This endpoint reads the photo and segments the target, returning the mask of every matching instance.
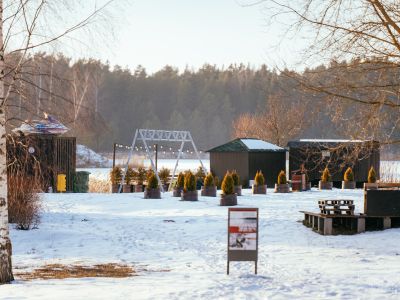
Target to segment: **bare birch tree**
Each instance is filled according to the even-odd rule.
[[[85,1],[85,3],[78,1],[54,1],[36,0],[6,1],[0,0],[0,284],[9,282],[13,280],[12,265],[11,261],[12,249],[9,236],[7,194],[6,129],[6,115],[7,101],[12,91],[18,90],[21,94],[21,105],[25,99],[22,93],[25,89],[19,88],[17,83],[21,70],[29,55],[33,52],[50,46],[59,41],[68,41],[72,34],[81,29],[85,29],[100,18],[105,18],[104,11],[113,0],[105,0],[101,6],[96,6],[97,1]],[[76,12],[71,9],[77,5],[81,6],[85,5],[89,12],[82,20],[75,20]],[[5,74],[5,57],[14,55],[18,59]],[[43,87],[39,84],[38,88],[41,92]],[[89,2],[94,5],[88,8]]]

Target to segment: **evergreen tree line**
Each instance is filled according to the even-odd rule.
[[[62,55],[50,55],[39,53],[26,60],[18,78],[7,78],[8,82],[13,81],[10,100],[7,104],[8,128],[19,126],[23,121],[41,118],[44,111],[57,117],[71,129],[69,134],[77,136],[78,141],[98,151],[110,151],[114,142],[130,144],[135,129],[140,128],[190,130],[199,148],[204,150],[227,141],[233,136],[232,125],[243,114],[250,116],[267,113],[269,119],[281,119],[285,122],[301,123],[301,127],[289,138],[321,138],[352,137],[348,125],[345,129],[343,124],[351,124],[351,116],[358,117],[367,109],[350,102],[343,104],[327,98],[324,93],[304,88],[304,83],[298,78],[326,83],[335,82],[335,76],[353,82],[357,79],[351,71],[351,63],[333,63],[329,66],[321,66],[298,73],[288,70],[279,72],[264,65],[256,68],[241,64],[222,68],[207,64],[197,70],[186,69],[182,71],[170,66],[166,66],[157,72],[150,74],[141,66],[131,69],[114,66],[95,60],[79,60],[75,62]],[[374,79],[373,72],[366,70],[367,74],[357,78],[365,83]],[[18,57],[7,56],[7,66],[10,71]],[[26,101],[21,101],[19,89],[24,90],[23,95],[30,95]],[[258,125],[261,130],[271,130],[268,126]],[[275,121],[277,127],[288,128]],[[386,76],[389,81],[393,74]],[[337,117],[340,110],[342,117]],[[291,115],[280,118],[283,114]],[[274,108],[273,112],[268,110]]]

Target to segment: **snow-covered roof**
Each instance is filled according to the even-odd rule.
[[[229,142],[211,149],[207,152],[278,152],[287,151],[283,148],[278,146],[260,139],[250,138],[239,138]]]
[[[284,149],[276,145],[262,140],[256,139],[240,139],[241,142],[244,143],[249,150],[270,150],[274,151],[279,150],[284,150]]]
[[[319,143],[317,142],[324,143],[353,143],[366,142],[363,140],[359,140],[341,139],[301,139],[298,141],[303,142],[310,142]]]

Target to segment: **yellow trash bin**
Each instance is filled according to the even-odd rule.
[[[57,177],[57,192],[66,192],[66,175],[64,174],[58,174]]]

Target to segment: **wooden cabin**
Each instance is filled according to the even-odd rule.
[[[259,170],[261,170],[265,177],[268,187],[273,187],[276,182],[279,172],[286,169],[286,149],[259,139],[249,138],[238,138],[225,144],[218,146],[207,151],[210,153],[210,164],[211,172],[222,180],[225,174],[229,170],[236,170],[238,173],[241,179],[243,187],[249,187],[249,181],[254,179],[255,174]]]
[[[76,137],[65,137],[49,134],[37,134],[23,135],[11,134],[7,139],[7,156],[8,176],[23,176],[27,181],[35,177],[39,178],[41,187],[44,192],[48,192],[50,187],[54,192],[56,190],[57,178],[58,174],[66,174],[66,188],[67,192],[73,192],[73,179],[76,169]]]
[[[337,187],[342,180],[344,173],[348,167],[352,167],[354,172],[355,179],[359,187],[363,182],[367,182],[368,174],[370,167],[373,166],[379,179],[380,172],[380,145],[377,141],[343,140],[309,139],[302,139],[288,142],[289,154],[289,173],[299,170],[303,164],[310,180],[314,185],[319,181],[324,168],[328,167],[332,176],[332,180]]]

